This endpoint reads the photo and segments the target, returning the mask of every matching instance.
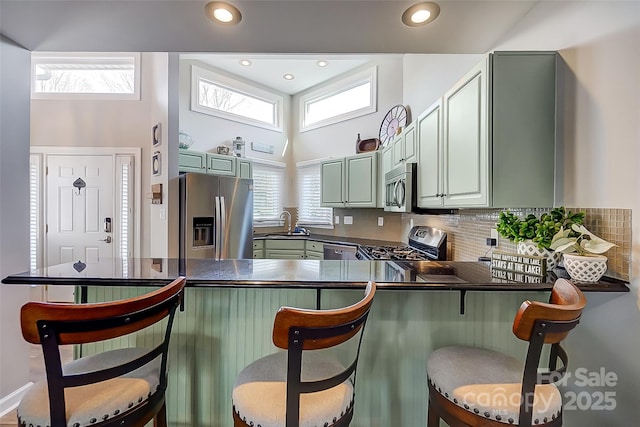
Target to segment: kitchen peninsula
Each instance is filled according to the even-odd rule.
[[[486,346],[521,358],[527,347],[510,333],[513,316],[524,299],[546,301],[555,276],[551,274],[541,283],[515,283],[493,278],[488,264],[481,262],[429,261],[425,262],[314,260],[189,260],[145,258],[105,260],[96,264],[74,262],[11,275],[3,279],[3,286],[44,285],[77,285],[83,291],[76,297],[90,302],[124,298],[147,292],[150,286],[159,286],[180,275],[188,277],[183,310],[176,317],[171,342],[167,407],[169,424],[177,426],[231,426],[231,391],[237,374],[249,363],[276,350],[271,341],[273,319],[280,306],[336,308],[351,304],[359,298],[367,281],[376,280],[378,291],[367,325],[358,370],[358,391],[354,418],[358,426],[425,425],[427,395],[425,362],[435,348],[453,344]],[[587,292],[629,292],[628,287],[622,282],[607,279],[595,284],[580,285]],[[82,352],[90,353],[93,349],[83,347]]]

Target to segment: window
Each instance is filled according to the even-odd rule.
[[[32,99],[95,99],[140,100],[140,54],[136,53],[45,53],[32,53]]]
[[[263,128],[282,131],[283,103],[283,96],[275,94],[251,85],[194,65],[192,69],[191,96],[191,109],[194,111]]]
[[[320,207],[321,194],[320,161],[313,161],[311,162],[301,162],[297,164],[298,188],[298,216],[297,221],[299,225],[316,227],[333,228],[333,208]]]
[[[332,84],[300,96],[300,114],[301,120],[300,127],[301,131],[305,131],[336,123],[377,111],[377,68],[373,67],[359,72]]]
[[[30,154],[30,213],[29,217],[30,229],[30,269],[33,270],[42,266],[42,255],[40,245],[42,240],[40,227],[41,227],[40,215],[41,201],[40,179],[41,171],[41,163],[42,155]]]
[[[284,208],[285,165],[280,163],[253,159],[254,206],[254,226],[275,226],[279,225],[279,217]]]

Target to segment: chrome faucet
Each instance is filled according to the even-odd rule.
[[[288,218],[288,225],[287,234],[291,234],[291,215],[289,211],[285,210],[283,210],[279,218],[281,220],[284,214],[285,216],[285,213]],[[283,226],[287,224],[285,219]]]

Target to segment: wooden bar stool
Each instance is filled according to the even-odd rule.
[[[167,386],[167,358],[169,341],[175,310],[181,303],[186,280],[182,277],[159,289],[138,297],[105,303],[69,304],[30,302],[21,308],[21,324],[23,336],[29,343],[42,344],[47,378],[34,384],[23,397],[18,407],[18,421],[20,426],[80,427],[89,426],[143,426],[153,418],[155,426],[166,427],[165,391]],[[165,320],[161,343],[152,349],[134,347],[117,349],[80,358],[62,366],[59,345],[91,343],[128,335]]]
[[[276,346],[286,350],[261,358],[243,369],[237,378],[232,394],[234,426],[250,427],[348,426],[353,416],[356,369],[365,325],[376,289],[375,283],[369,281],[364,294],[364,298],[355,304],[345,308],[330,310],[309,310],[286,307],[281,307],[276,314],[273,333],[273,341]],[[324,350],[352,340],[358,339],[347,367]]]
[[[521,361],[498,352],[471,347],[457,346],[444,347],[433,352],[427,364],[429,394],[428,417],[428,427],[438,427],[440,418],[451,426],[490,426],[503,427],[507,425],[552,427],[562,425],[562,399],[559,391],[553,382],[559,381],[566,372],[568,361],[567,352],[559,345],[579,322],[582,311],[586,304],[586,299],[581,291],[569,281],[559,278],[553,286],[549,303],[524,301],[517,313],[513,323],[513,332],[519,339],[530,342],[524,366]],[[543,373],[537,372],[544,344],[551,344],[547,368]],[[562,362],[562,366],[557,368],[558,359]]]

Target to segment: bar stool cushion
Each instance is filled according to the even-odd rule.
[[[151,394],[155,392],[159,385],[160,363],[160,356],[150,363],[126,375],[98,383],[70,388],[65,391],[66,405],[66,414],[69,427],[80,427],[89,426],[107,419],[112,416],[123,413],[146,401]],[[19,404],[17,411],[20,425],[46,426],[50,425],[48,392],[46,379],[37,382],[29,389]],[[64,365],[63,369],[65,374],[74,374],[108,368],[136,358],[146,353],[148,349],[126,348],[106,352],[81,358]]]
[[[472,413],[507,424],[518,424],[521,395],[523,364],[516,359],[495,351],[471,347],[457,346],[439,348],[431,354],[427,363],[428,379],[438,392],[453,403]],[[533,421],[534,425],[552,421],[560,415],[562,402],[560,392],[554,384],[536,385],[534,400]]]
[[[232,393],[232,397],[234,410],[245,423],[256,426],[267,427],[280,427],[285,426],[287,353],[282,351],[261,358],[244,368],[238,377]],[[300,427],[311,427],[331,425],[345,414],[354,403],[354,388],[350,378],[348,380],[335,387],[323,391],[301,395],[300,412]],[[302,381],[310,381],[324,379],[344,370],[344,366],[321,350],[305,352],[303,358]]]

